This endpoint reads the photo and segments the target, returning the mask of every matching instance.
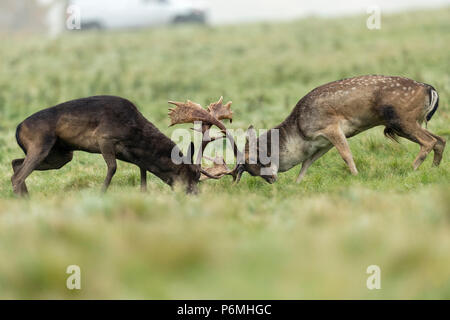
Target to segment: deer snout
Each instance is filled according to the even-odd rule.
[[[272,175],[274,176],[261,176],[264,180],[270,184],[272,184],[276,182],[277,180],[277,175]]]
[[[191,195],[196,195],[200,192],[199,191],[198,187],[196,183],[192,183],[194,184],[189,184],[187,188],[186,189],[186,194]]]

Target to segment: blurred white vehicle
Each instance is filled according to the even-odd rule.
[[[205,4],[199,1],[185,0],[71,0],[70,4],[75,5],[79,8],[81,17],[81,29],[107,29],[134,28],[191,22],[204,24],[207,20],[207,8]]]

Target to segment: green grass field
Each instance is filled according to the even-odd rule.
[[[186,27],[110,33],[70,33],[54,40],[28,35],[0,36],[0,289],[0,298],[173,298],[267,298],[272,299],[347,298],[450,298],[450,158],[448,149],[439,168],[431,168],[431,155],[417,172],[410,167],[420,147],[406,140],[396,144],[384,138],[380,126],[351,139],[350,144],[360,174],[354,178],[334,149],[313,165],[301,185],[294,184],[299,167],[280,175],[278,183],[271,185],[245,174],[239,186],[233,186],[230,178],[202,183],[199,196],[188,196],[171,190],[154,176],[150,177],[148,194],[139,193],[139,170],[132,165],[121,163],[108,194],[99,193],[107,169],[100,155],[77,153],[73,162],[58,171],[34,172],[27,181],[31,196],[28,200],[18,199],[12,194],[10,161],[23,155],[14,138],[16,124],[34,112],[70,99],[99,94],[119,95],[134,101],[148,119],[169,136],[174,129],[168,128],[167,101],[191,99],[204,105],[222,96],[234,102],[235,121],[228,128],[269,128],[278,124],[288,115],[298,100],[316,86],[342,78],[365,74],[401,75],[434,85],[440,94],[440,108],[428,126],[430,131],[450,139],[450,9],[407,13],[382,17],[382,30],[367,31],[365,16],[329,20],[312,18],[290,23],[215,27]],[[83,289],[70,291],[66,287],[66,267],[74,264],[81,267]],[[378,265],[381,269],[381,290],[367,290],[368,265]]]

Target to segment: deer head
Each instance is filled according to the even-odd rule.
[[[237,165],[233,172],[233,176],[237,184],[240,181],[241,177],[244,172],[248,172],[252,176],[258,176],[262,178],[267,182],[271,184],[277,180],[277,167],[274,163],[270,162],[264,165],[259,157],[260,153],[270,156],[272,152],[268,152],[272,149],[271,142],[271,130],[264,133],[258,138],[256,135],[256,131],[252,124],[247,130],[246,137],[246,141],[243,155],[244,159],[243,163]],[[254,152],[250,152],[251,149]]]

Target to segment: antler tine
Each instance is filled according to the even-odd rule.
[[[217,102],[215,102],[211,103],[208,107],[208,111],[211,111],[211,107],[212,108],[216,106],[220,108],[223,104],[223,96],[221,96]]]
[[[231,101],[224,105],[223,104],[223,97],[221,97],[218,102],[214,103],[211,103],[208,108],[208,110],[213,117],[219,120],[229,119],[232,123],[233,113],[231,110],[231,106],[232,102]]]

